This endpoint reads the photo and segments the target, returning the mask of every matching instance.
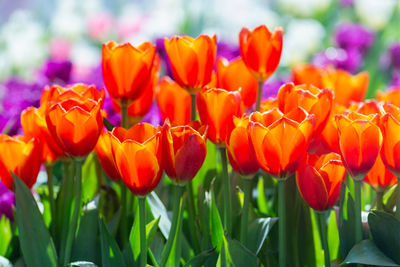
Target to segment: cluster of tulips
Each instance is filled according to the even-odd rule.
[[[368,73],[354,75],[330,67],[320,68],[310,65],[297,65],[292,72],[292,82],[283,84],[276,97],[261,101],[262,86],[278,67],[282,50],[283,29],[277,28],[271,33],[265,25],[252,30],[243,28],[239,35],[241,57],[231,61],[221,58],[216,61],[216,37],[201,35],[195,39],[185,36],[176,36],[164,41],[174,80],[164,76],[159,84],[160,60],[152,43],[147,42],[135,47],[130,44],[106,43],[102,49],[102,69],[105,86],[122,118],[120,127],[111,126],[102,110],[105,93],[92,86],[77,84],[65,87],[53,86],[44,89],[39,108],[30,107],[21,113],[21,120],[24,136],[0,135],[0,176],[3,183],[12,190],[14,177],[18,177],[30,188],[34,185],[42,163],[48,171],[56,161],[63,160],[67,179],[74,180],[74,206],[60,258],[60,265],[67,265],[70,261],[71,249],[81,209],[82,164],[89,153],[95,151],[100,163],[108,177],[117,183],[121,181],[121,229],[126,243],[128,238],[128,227],[125,218],[130,207],[126,187],[139,199],[140,240],[140,265],[145,266],[147,262],[147,250],[145,225],[146,197],[159,183],[164,172],[173,181],[175,188],[175,203],[170,234],[162,254],[160,265],[179,266],[179,256],[173,264],[167,260],[172,248],[179,250],[180,246],[173,246],[174,238],[180,235],[183,212],[182,195],[187,191],[189,208],[193,205],[192,181],[202,166],[207,154],[207,139],[214,143],[221,154],[224,213],[222,222],[227,236],[232,232],[231,197],[232,186],[228,173],[228,160],[232,169],[244,179],[244,201],[240,227],[240,241],[246,245],[248,212],[252,178],[261,170],[278,180],[279,248],[279,265],[286,266],[284,182],[295,175],[299,192],[306,202],[323,217],[324,212],[332,208],[338,200],[347,172],[355,183],[356,243],[362,240],[361,207],[361,181],[369,183],[381,197],[385,190],[396,183],[400,173],[400,91],[390,90],[377,96],[379,101],[369,100],[362,102],[368,87]],[[155,97],[164,123],[157,127],[139,121],[148,111]],[[56,214],[51,170],[47,172],[52,217]],[[325,254],[325,266],[330,264],[325,224],[321,232]],[[396,215],[400,218],[400,209],[396,209]],[[188,221],[195,224],[193,215]]]

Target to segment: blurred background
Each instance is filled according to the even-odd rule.
[[[369,98],[377,89],[381,90],[393,85],[400,85],[400,35],[399,0],[393,0],[190,0],[141,0],[137,1],[75,0],[0,0],[0,132],[14,134],[19,132],[19,114],[25,108],[31,105],[38,106],[41,92],[44,86],[54,83],[63,85],[75,82],[93,83],[103,88],[101,69],[101,44],[107,41],[130,42],[135,45],[145,41],[151,41],[157,44],[157,48],[164,61],[164,69],[163,74],[168,75],[163,48],[163,38],[178,34],[186,34],[194,37],[200,34],[218,34],[218,55],[230,59],[239,55],[238,44],[238,33],[243,26],[252,28],[265,23],[271,30],[280,24],[284,29],[284,46],[282,59],[278,70],[266,85],[273,94],[282,82],[290,80],[290,68],[296,64],[310,62],[316,65],[333,65],[353,73],[365,70],[370,72],[370,83]]]

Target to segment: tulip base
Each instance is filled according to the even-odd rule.
[[[258,90],[256,102],[256,111],[260,111],[261,101],[262,96],[262,92],[264,81],[258,81]]]
[[[318,219],[319,223],[320,235],[322,246],[323,246],[325,263],[325,267],[330,267],[330,260],[329,247],[327,239],[327,231],[326,218],[326,214],[329,214],[329,211],[323,212],[317,212]]]
[[[284,188],[285,184],[285,180],[283,179],[278,179],[278,212],[279,220],[278,218],[279,224],[279,242],[279,266],[282,267],[286,267],[286,220],[285,201]]]

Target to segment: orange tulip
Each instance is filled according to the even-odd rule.
[[[310,84],[307,84],[295,86],[293,83],[287,83],[282,86],[279,90],[278,95],[278,102],[279,108],[283,113],[287,113],[296,108],[300,106],[304,109],[310,114],[314,114],[314,126],[313,137],[317,137],[322,131],[326,125],[330,115],[333,103],[332,104],[333,95],[330,89],[320,89]]]
[[[341,160],[339,155],[335,153],[329,153],[331,154],[326,154],[319,157],[315,155],[309,156],[308,162],[300,167],[296,174],[296,180],[299,191],[302,197],[312,209],[319,211],[324,211],[330,209],[338,201],[341,184],[345,177],[346,171]]]
[[[292,81],[293,81],[295,85],[308,84],[310,84],[318,88],[324,88],[324,85],[322,81],[322,77],[324,72],[324,69],[315,66],[311,64],[300,64],[295,66],[294,66],[292,70]]]
[[[112,41],[102,45],[102,67],[104,83],[110,95],[114,100],[128,103],[137,99],[140,97],[151,79],[151,77],[156,50],[155,46],[151,42],[146,42],[136,47],[132,46],[130,43],[120,44],[118,44]]]
[[[274,108],[278,108],[278,99],[275,97],[270,97],[261,102],[260,108],[260,112],[262,113],[270,110]]]
[[[42,146],[39,139],[35,138],[28,138],[21,136],[15,136],[11,137],[6,135],[0,135],[0,178],[4,185],[13,191],[13,178],[11,172],[18,176],[30,189],[36,181],[40,168],[42,160],[41,156],[37,156],[42,154]]]
[[[208,126],[208,138],[213,142],[219,146],[225,146],[225,143],[230,133],[234,127],[233,120],[233,116],[241,116],[241,101],[239,91],[228,91],[221,89],[211,88],[213,89],[204,89],[197,94],[197,106],[199,115],[202,123]]]
[[[194,39],[188,36],[175,36],[170,39],[165,38],[164,43],[166,52],[168,56],[174,79],[180,86],[185,88],[192,94],[196,93],[211,81],[211,75],[215,63],[217,46],[216,45],[216,35],[210,37],[206,35],[201,35]]]
[[[258,82],[249,71],[241,58],[240,57],[235,59],[230,62],[227,59],[223,58],[218,59],[217,64],[217,70],[216,75],[217,83],[216,87],[224,89],[228,91],[234,91],[239,90],[242,100],[245,109],[252,107],[256,102],[258,87]]]
[[[331,88],[334,92],[335,96],[334,98],[334,102],[345,106],[348,106],[352,100],[358,102],[364,98],[368,88],[369,76],[367,72],[362,72],[356,75],[352,75],[344,70],[329,68],[323,76],[323,82],[324,88]]]
[[[365,177],[364,181],[371,185],[377,192],[384,192],[387,188],[392,186],[397,183],[397,179],[395,175],[390,171],[386,168],[380,156],[379,155],[374,165]]]
[[[42,93],[41,100],[41,105],[40,109],[45,112],[54,104],[65,100],[74,99],[82,101],[89,99],[99,102],[102,106],[105,98],[105,94],[104,90],[97,90],[95,86],[91,85],[87,85],[79,83],[66,87],[62,87],[58,85],[54,85],[50,87],[46,87]]]
[[[130,128],[129,130],[119,127],[113,129],[111,147],[115,164],[122,180],[133,194],[142,196],[146,195],[154,189],[158,184],[162,175],[162,170],[161,153],[162,149],[161,144],[161,132],[156,129],[149,124],[143,123],[139,123]]]
[[[106,131],[102,131],[102,132],[95,147],[95,150],[98,157],[99,161],[103,168],[103,169],[110,179],[114,181],[119,181],[120,177],[119,173],[114,161],[112,150],[112,142],[116,140],[115,139],[112,134],[111,132]]]
[[[231,133],[230,137],[228,138],[227,147],[228,157],[231,165],[234,170],[239,173],[243,176],[249,176],[253,175],[258,171],[259,167],[257,163],[257,160],[252,149],[250,145],[248,129],[249,119],[247,116],[244,115],[240,118],[234,116],[234,121],[235,127]]]
[[[250,116],[249,131],[250,141],[259,165],[264,171],[279,179],[285,179],[296,171],[297,168],[308,148],[313,129],[314,115],[309,115],[303,108],[299,107],[285,115],[276,108],[263,113],[255,112]]]
[[[392,87],[388,89],[384,92],[378,91],[376,94],[376,96],[379,101],[384,101],[395,105],[399,107],[400,107],[400,87]]]
[[[128,107],[127,111],[129,123],[131,125],[135,124],[141,121],[142,119],[147,113],[150,109],[153,103],[156,88],[158,83],[160,64],[160,58],[156,55],[152,71],[151,79],[150,79],[141,96],[132,102]],[[119,113],[121,112],[121,107],[117,101],[113,100],[112,102],[114,110]]]
[[[321,149],[327,151],[324,153],[334,152],[340,154],[339,138],[337,126],[336,122],[335,117],[338,114],[343,114],[346,110],[346,108],[340,105],[336,104],[334,104],[332,108],[332,111],[330,116],[325,127],[321,133],[320,138],[318,138],[324,148],[325,149]]]
[[[46,114],[46,120],[48,129],[50,133],[59,146],[63,149],[63,151],[71,156],[77,157],[86,155],[92,151],[96,144],[103,127],[103,122],[100,107],[101,102],[96,102],[91,99],[80,101],[73,99],[65,100],[51,106]]]
[[[64,152],[51,135],[47,127],[45,117],[41,109],[38,109],[33,107],[29,107],[21,113],[21,124],[26,138],[35,138],[39,139],[43,147],[42,154],[42,159],[46,164],[50,164],[55,161],[56,161],[59,156],[64,156]]]
[[[163,127],[162,143],[163,151],[163,161],[166,174],[173,180],[178,183],[182,183],[190,181],[193,179],[203,164],[206,156],[206,127],[201,125],[196,121],[191,122],[189,125],[172,127],[170,126],[168,121],[166,121]]]
[[[346,115],[337,115],[335,117],[337,124],[339,136],[339,141],[343,164],[351,175],[354,180],[362,180],[365,176],[373,166],[379,154],[382,143],[382,133],[377,125],[378,119],[378,115],[371,115],[367,116],[355,112],[351,112]]]
[[[167,119],[173,124],[180,125],[185,125],[190,122],[191,114],[191,98],[190,94],[176,83],[166,76],[161,79],[158,91],[156,97],[157,102],[163,121]]]
[[[386,111],[391,108],[390,112],[383,115],[380,122],[380,126],[382,131],[383,139],[381,154],[382,160],[387,168],[394,174],[398,177],[400,177],[400,131],[400,108],[396,106],[392,105],[386,106]]]
[[[348,110],[357,112],[358,113],[365,115],[378,114],[383,113],[382,108],[380,103],[373,99],[369,99],[371,100],[366,100],[362,102],[356,103],[358,102],[354,102],[349,106]]]
[[[244,27],[239,34],[240,51],[244,62],[250,71],[258,81],[265,81],[274,73],[278,66],[281,57],[282,49],[283,30],[280,26],[276,28],[272,34],[264,24],[251,31]]]

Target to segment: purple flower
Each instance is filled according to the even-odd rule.
[[[343,6],[352,6],[354,4],[354,0],[339,0],[340,4]]]
[[[12,209],[14,205],[15,207],[15,194],[11,191],[0,181],[0,218],[4,215],[10,219],[11,220],[13,220],[13,211]]]
[[[359,50],[355,49],[351,49],[345,50],[343,49],[330,47],[324,51],[316,54],[312,59],[312,63],[318,66],[322,67],[332,65],[336,67],[353,73],[357,71],[360,67],[362,62],[362,56]]]
[[[161,115],[158,107],[156,103],[153,103],[153,104],[150,109],[147,113],[142,119],[141,122],[146,122],[153,125],[153,126],[157,126],[161,124]]]
[[[364,26],[360,24],[344,23],[337,27],[335,34],[335,41],[337,45],[341,48],[346,50],[351,49],[356,49],[363,53],[364,53],[370,48],[374,41],[374,33],[370,30]]]
[[[390,59],[391,66],[395,69],[400,70],[400,42],[395,42],[390,46],[388,50],[388,54]]]
[[[11,78],[3,83],[1,87],[0,106],[0,131],[6,132],[11,135],[13,135],[20,132],[20,113],[26,108],[30,106],[38,107],[40,103],[40,99],[42,90],[47,83],[47,79],[39,79],[34,82],[27,82],[17,78]]]
[[[56,60],[48,59],[50,60],[46,61],[42,68],[41,73],[48,79],[50,83],[61,84],[61,85],[69,83],[72,69],[72,64],[70,61],[66,60]]]
[[[288,80],[283,78],[280,78],[280,77],[273,80],[268,80],[263,84],[262,99],[263,100],[267,99],[270,97],[276,97],[280,87],[284,84],[288,82]]]
[[[229,60],[229,61],[239,56],[240,56],[240,51],[238,46],[236,45],[227,43],[223,41],[219,41],[217,44],[217,58],[222,57],[223,57]]]
[[[165,70],[165,75],[166,75],[172,78],[172,71],[168,56],[166,52],[165,47],[164,38],[157,38],[156,41],[156,49],[161,59],[162,65]]]

